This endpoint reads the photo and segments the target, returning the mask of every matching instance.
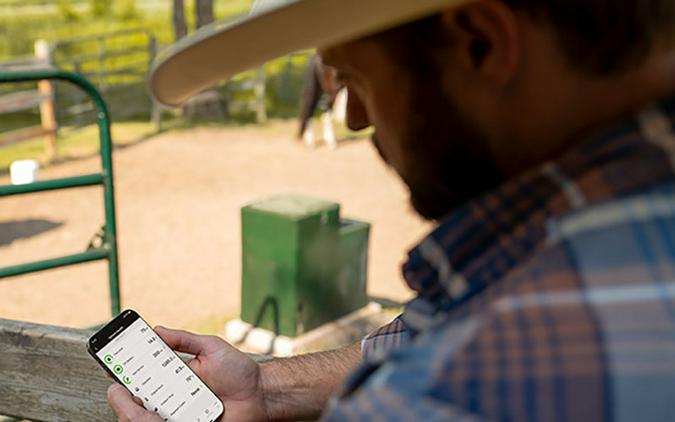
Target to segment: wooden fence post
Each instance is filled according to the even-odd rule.
[[[197,0],[195,5],[196,17],[196,30],[202,27],[212,23],[215,21],[214,12],[214,0]]]
[[[254,90],[256,99],[255,105],[256,113],[256,117],[257,123],[261,124],[267,122],[266,100],[266,78],[265,73],[264,66],[261,66],[257,71]]]
[[[173,24],[176,42],[186,36],[188,32],[187,27],[185,16],[185,9],[184,0],[173,0]]]
[[[48,161],[52,161],[56,156],[57,130],[57,124],[54,107],[54,88],[52,82],[48,80],[43,80],[38,82],[38,90],[42,98],[40,105],[41,124],[45,135],[47,158]],[[44,40],[36,40],[34,47],[35,55],[40,65],[49,66],[52,64],[50,48],[48,43]]]

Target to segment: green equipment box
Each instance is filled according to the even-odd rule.
[[[314,199],[295,196],[284,196],[265,200],[242,208],[242,303],[241,320],[255,326],[270,330],[279,335],[294,337],[363,307],[368,303],[366,285],[368,240],[370,224],[362,222],[340,219],[340,204]]]

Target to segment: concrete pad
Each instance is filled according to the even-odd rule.
[[[396,316],[384,309],[378,304],[371,302],[366,306],[335,321],[321,326],[295,338],[280,336],[269,330],[255,327],[239,319],[228,322],[225,327],[224,338],[233,345],[245,352],[284,357],[305,353],[330,350],[347,346],[360,341],[371,332],[392,320]]]

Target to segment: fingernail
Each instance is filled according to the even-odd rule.
[[[115,383],[115,384],[110,385],[108,388],[108,394],[110,394],[114,393],[117,389],[121,388],[125,388],[120,385]]]

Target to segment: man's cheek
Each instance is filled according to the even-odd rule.
[[[379,136],[378,136],[376,132],[371,138],[371,141],[373,145],[382,159],[387,163],[389,164],[388,158],[387,157],[383,150]]]

